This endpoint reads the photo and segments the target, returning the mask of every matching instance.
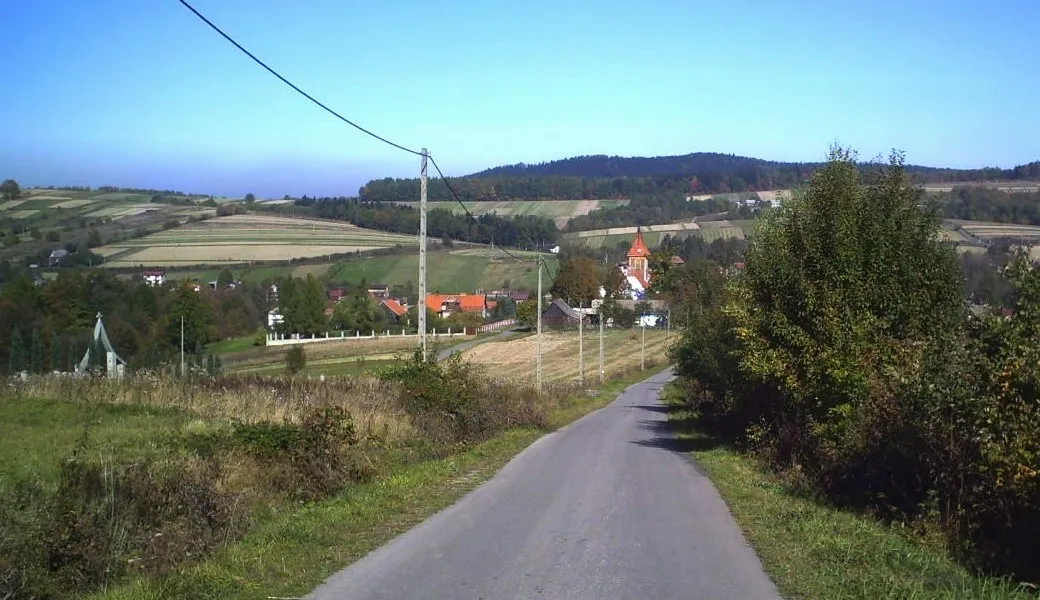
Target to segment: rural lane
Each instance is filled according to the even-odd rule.
[[[688,457],[679,452],[658,395],[672,373],[666,371],[628,388],[614,403],[536,441],[486,483],[456,503],[327,580],[307,597],[316,600],[434,599],[487,600],[522,598],[571,599],[770,599],[780,597],[711,482]]]

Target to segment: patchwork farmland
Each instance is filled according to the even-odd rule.
[[[602,208],[612,208],[628,204],[628,200],[535,200],[513,201],[486,201],[465,203],[466,209],[475,216],[494,213],[504,217],[509,216],[533,215],[554,219],[558,227],[563,228],[571,218],[588,214],[594,210]],[[427,204],[432,209],[445,209],[460,214],[464,212],[461,206],[454,202],[431,202]],[[402,203],[417,208],[418,202]]]
[[[432,252],[427,255],[427,289],[432,293],[466,291],[502,288],[531,289],[537,286],[537,271],[533,262],[521,262],[505,256],[499,251],[488,248],[471,248]],[[335,283],[359,282],[363,277],[366,281],[395,285],[417,284],[418,262],[417,254],[402,254],[398,255],[369,257],[362,260],[350,260],[342,262],[329,278]],[[557,257],[550,255],[545,257],[548,275],[543,272],[543,285],[547,289],[552,285],[551,274],[558,270]],[[525,260],[535,261],[536,253],[515,250],[511,252]]]
[[[723,238],[742,238],[753,228],[753,221],[745,220],[732,221],[728,220],[692,222],[645,226],[641,228],[647,245],[652,248],[658,245],[666,234],[676,238],[682,238],[694,235],[702,237],[708,242]],[[575,232],[564,234],[563,239],[568,242],[579,243],[591,248],[615,247],[619,244],[630,244],[636,233],[637,227],[619,227],[613,228]]]
[[[192,223],[139,238],[98,248],[97,252],[106,257],[106,265],[111,267],[228,264],[316,257],[398,246],[411,246],[417,243],[416,237],[363,229],[347,223],[248,214],[222,217]]]

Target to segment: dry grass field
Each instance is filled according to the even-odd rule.
[[[488,366],[491,376],[514,379],[533,380],[535,376],[537,337],[531,336],[520,339],[489,342],[464,351],[461,358]],[[542,347],[543,355],[542,363],[543,377],[546,381],[570,382],[578,379],[579,340],[577,331],[543,333]],[[604,366],[607,376],[639,367],[640,361],[641,329],[609,330],[604,333]],[[646,329],[646,362],[660,364],[667,360],[666,354],[670,341],[665,330]],[[593,328],[585,331],[584,348],[585,374],[586,380],[593,380],[597,377],[598,365],[598,330]],[[678,339],[678,333],[672,333],[672,339]]]
[[[415,237],[363,229],[347,223],[305,219],[292,219],[267,215],[234,215],[192,223],[139,238],[100,248],[98,252],[108,257],[108,266],[164,266],[241,263],[253,261],[271,261],[339,254],[416,243]]]
[[[602,208],[612,208],[628,204],[628,200],[532,200],[468,202],[465,207],[476,216],[493,213],[503,217],[529,215],[540,216],[554,219],[558,227],[563,227],[571,218],[588,214],[594,210]],[[462,207],[454,202],[430,202],[429,208],[451,210],[456,213],[463,213]],[[417,208],[418,203],[403,203]]]

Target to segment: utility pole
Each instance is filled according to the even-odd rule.
[[[601,303],[599,311],[599,380],[601,384],[605,381],[604,359],[604,328],[605,314],[603,304],[603,299],[601,299]]]
[[[422,148],[421,155],[420,198],[419,264],[419,293],[417,311],[421,353],[423,361],[427,361],[427,340],[426,336],[427,326],[426,287],[426,261],[427,239],[427,195],[428,181],[427,170],[428,153],[426,148]]]
[[[580,310],[583,306],[583,303],[579,302],[579,316],[578,322],[579,326],[579,354],[578,358],[579,366],[579,381],[581,386],[584,387],[585,382],[584,377],[583,333],[583,321],[584,315]]]
[[[182,314],[180,321],[181,321],[180,334],[180,358],[181,376],[184,377],[186,372],[185,370],[184,347],[184,317]]]
[[[539,394],[542,389],[542,293],[542,258],[540,253],[537,258],[537,269],[538,273],[537,278],[537,319],[536,342],[536,384]]]
[[[645,315],[641,315],[642,332],[641,347],[641,371],[645,369],[645,334],[646,328]]]

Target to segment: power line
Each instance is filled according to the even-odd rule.
[[[445,176],[432,156],[428,157],[437,172],[439,177],[446,185],[453,198],[462,208],[471,221],[479,225],[476,218],[473,215]],[[537,260],[524,259],[503,247],[499,246],[497,249],[501,251],[517,261],[528,263],[537,262]]]
[[[382,142],[398,149],[418,156],[422,156],[421,152],[405,147],[379,135],[341,115],[294,84],[265,63],[222,30],[185,0],[177,0],[207,25],[251,59],[285,84],[316,105],[335,117],[356,129]]]

